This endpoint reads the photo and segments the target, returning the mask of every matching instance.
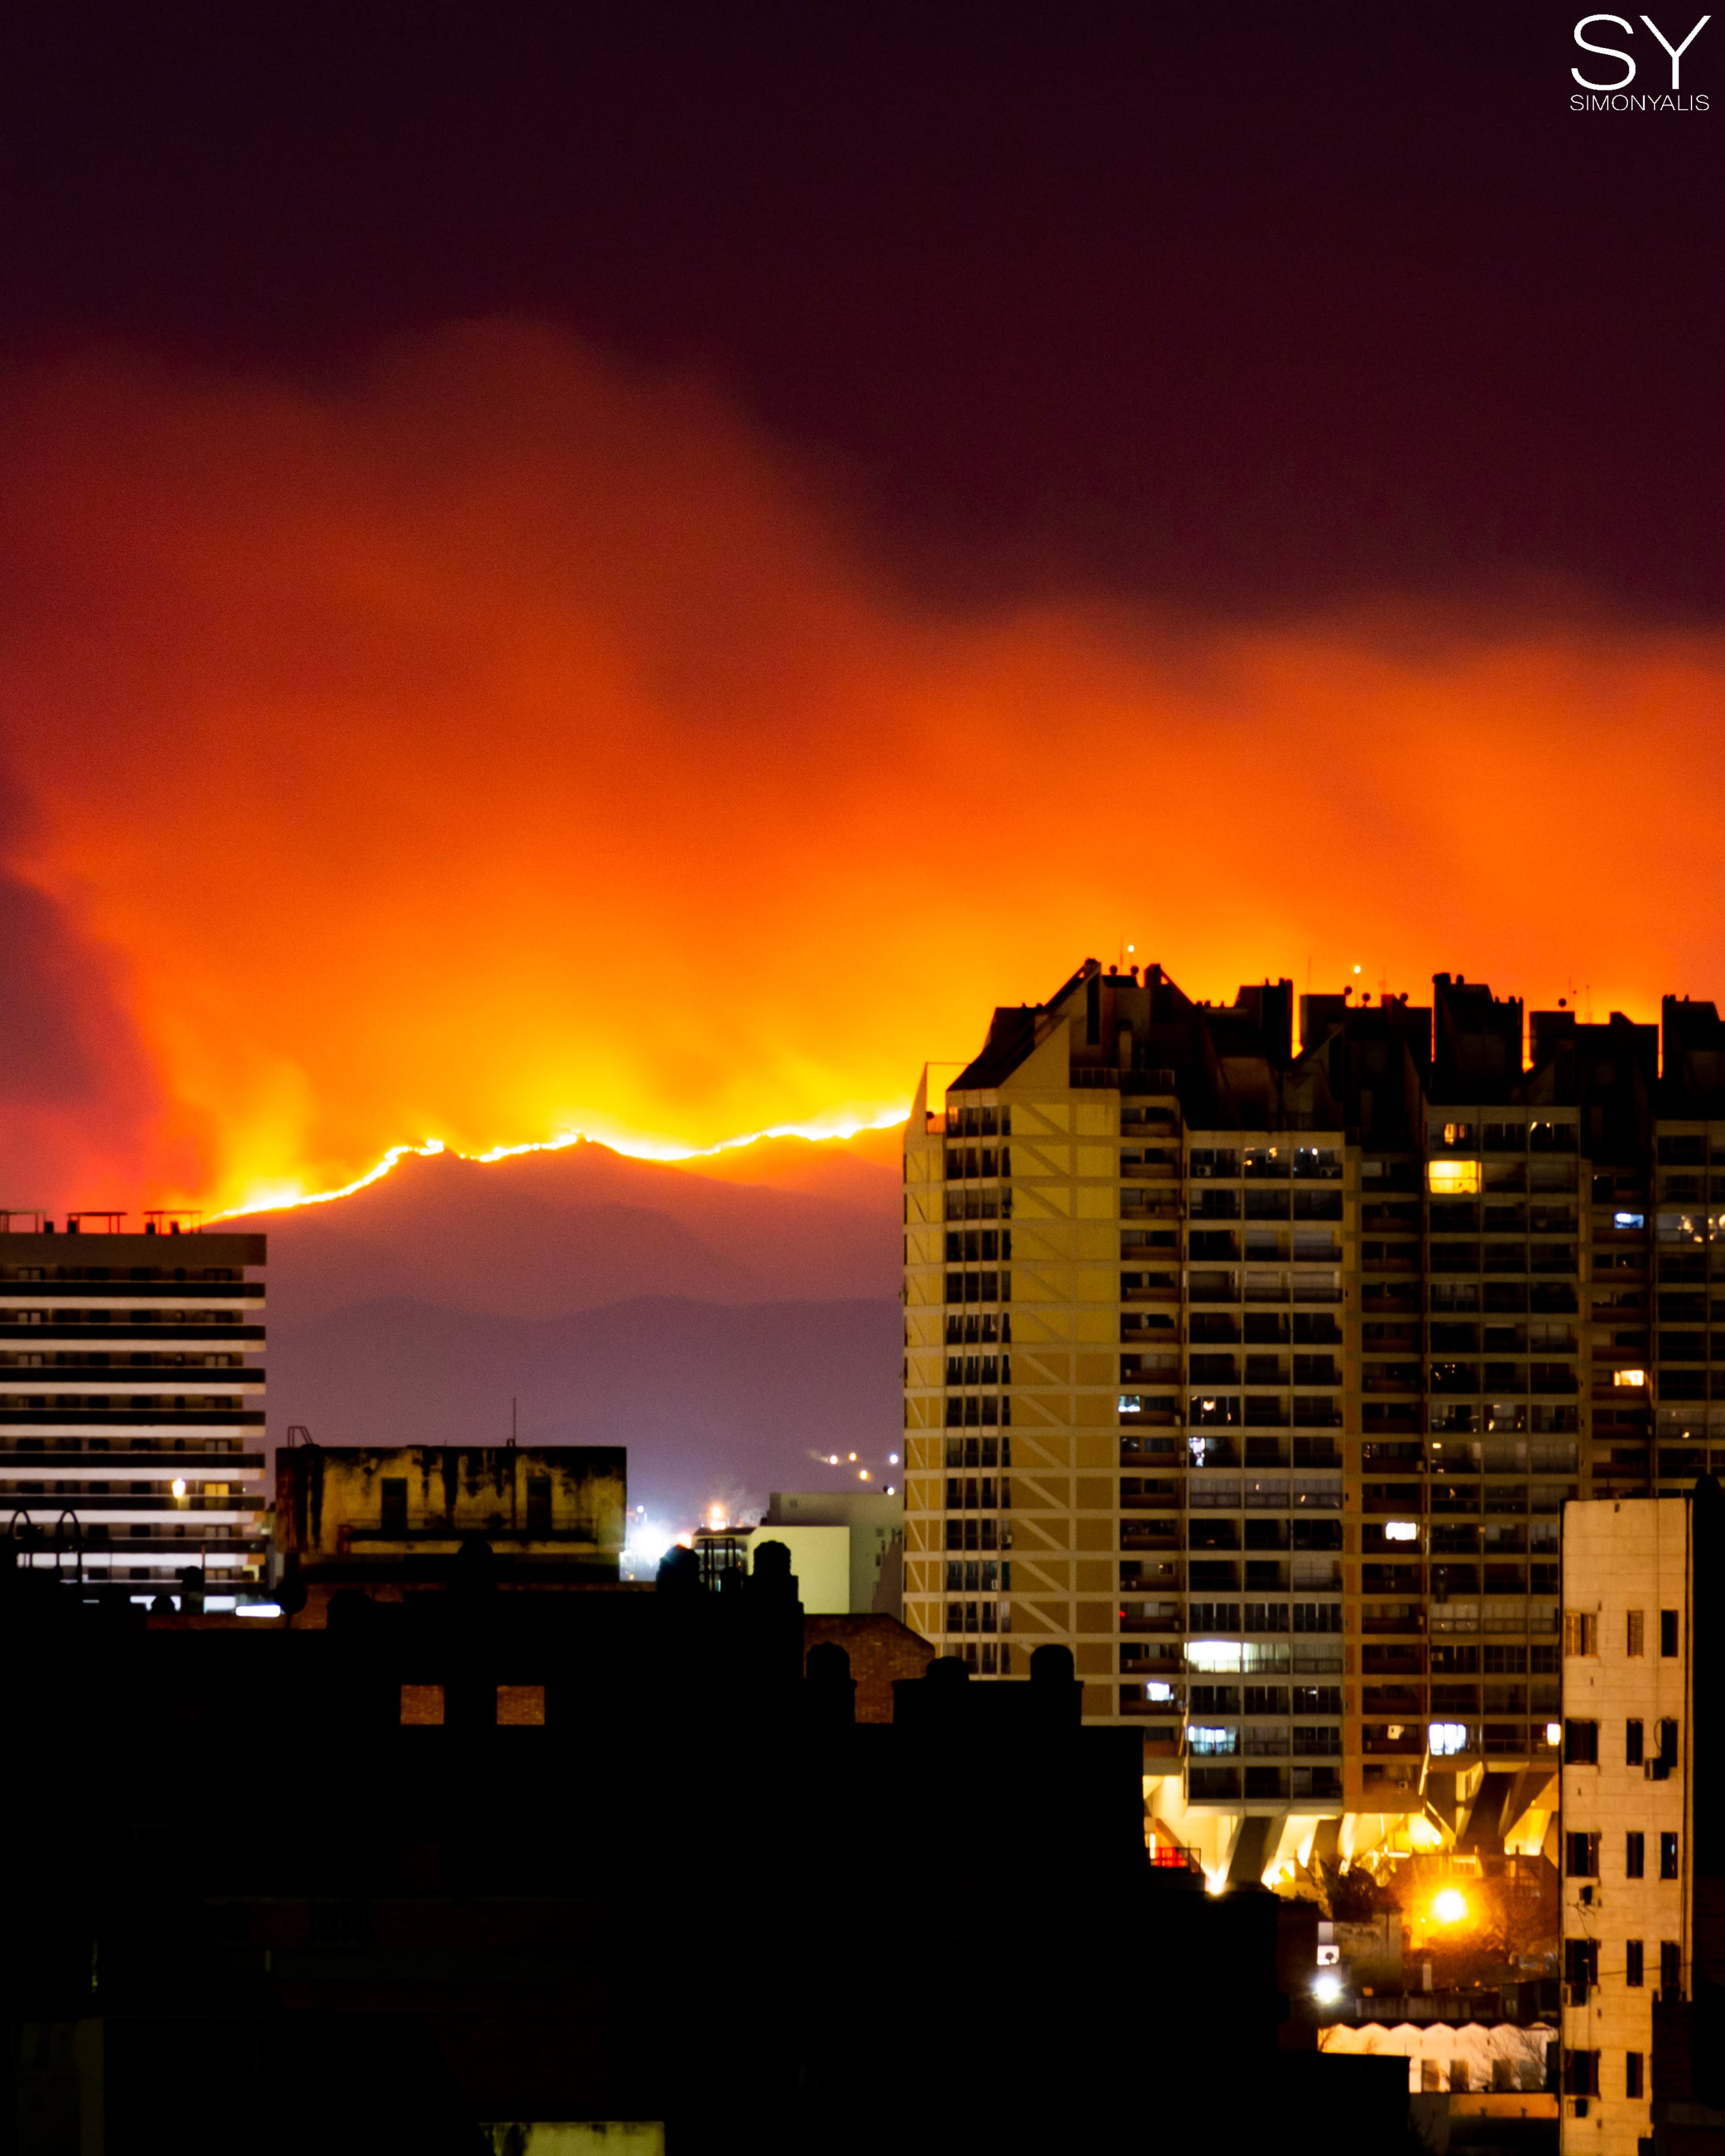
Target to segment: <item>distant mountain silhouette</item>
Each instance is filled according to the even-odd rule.
[[[591,1142],[485,1164],[445,1155],[407,1158],[375,1185],[326,1204],[248,1216],[270,1237],[269,1399],[271,1441],[300,1423],[326,1443],[488,1442],[508,1434],[511,1397],[517,1398],[522,1442],[607,1442],[628,1445],[632,1496],[660,1517],[839,1478],[809,1455],[855,1450],[874,1464],[897,1448],[901,1349],[900,1133],[886,1130],[846,1141],[766,1140],[695,1164],[639,1162]]]
[[[896,1301],[725,1305],[653,1297],[539,1320],[508,1319],[393,1299],[355,1306],[284,1331],[271,1341],[271,1422],[280,1437],[290,1419],[328,1444],[495,1443],[509,1435],[511,1397],[517,1399],[521,1443],[623,1443],[629,1450],[629,1499],[657,1517],[691,1521],[716,1499],[732,1508],[763,1503],[771,1488],[855,1487],[853,1468],[833,1471],[809,1455],[855,1450],[878,1471],[899,1442],[901,1317]]]

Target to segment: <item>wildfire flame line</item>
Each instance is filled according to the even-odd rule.
[[[904,1121],[907,1109],[896,1107],[863,1119],[817,1118],[804,1123],[773,1126],[704,1147],[680,1146],[670,1142],[602,1137],[578,1129],[546,1140],[498,1146],[477,1154],[454,1153],[456,1158],[481,1165],[533,1153],[557,1152],[584,1142],[597,1143],[623,1156],[668,1164],[715,1158],[767,1139],[793,1137],[812,1140],[848,1139],[865,1131],[888,1128]],[[421,1143],[392,1146],[370,1170],[344,1186],[326,1191],[289,1194],[259,1194],[240,1204],[205,1215],[209,1221],[324,1204],[353,1195],[382,1179],[406,1157],[432,1158],[450,1150],[441,1139],[431,1138]]]

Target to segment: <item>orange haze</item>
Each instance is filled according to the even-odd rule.
[[[548,332],[492,325],[429,338],[324,393],[107,357],[13,383],[0,424],[0,839],[11,898],[41,932],[0,989],[62,1045],[0,1071],[18,1106],[0,1203],[263,1202],[351,1178],[393,1143],[434,1137],[468,1152],[567,1132],[696,1146],[768,1126],[865,1121],[901,1111],[922,1060],[968,1055],[993,1004],[1045,995],[1086,952],[1112,958],[1128,939],[1202,995],[1270,973],[1414,990],[1440,964],[1547,1002],[1572,990],[1648,1017],[1661,989],[1722,990],[1720,850],[1701,812],[1722,794],[1725,651],[1718,640],[1580,619],[1378,612],[1370,618],[1219,623],[1160,618],[1065,593],[990,612],[922,603],[865,554],[810,475],[696,386],[640,376]]]

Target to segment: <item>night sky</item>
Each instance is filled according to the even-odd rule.
[[[967,1054],[993,1001],[1028,998],[1128,937],[1204,994],[1271,970],[1412,988],[1435,965],[1653,1014],[1661,988],[1724,993],[1719,845],[1706,827],[1721,773],[1724,17],[1684,54],[1681,89],[1715,111],[1572,113],[1574,13],[1557,6],[871,5],[38,9],[0,29],[0,829],[8,1174],[61,1203],[313,1188],[431,1134],[474,1149],[578,1127],[675,1142],[902,1104],[924,1055]],[[1636,90],[1667,89],[1671,64],[1633,13],[1638,71]],[[1674,44],[1702,11],[1655,13]]]

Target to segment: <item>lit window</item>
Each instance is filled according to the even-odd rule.
[[[1644,1229],[1645,1223],[1644,1213],[1619,1210],[1614,1214],[1614,1225],[1619,1229]]]
[[[1189,1667],[1206,1672],[1238,1672],[1241,1666],[1241,1647],[1239,1642],[1212,1640],[1195,1639],[1187,1641],[1184,1657]]]
[[[538,1685],[499,1685],[496,1688],[496,1722],[504,1726],[542,1726],[546,1721],[544,1687]]]
[[[1118,1399],[1118,1412],[1122,1414],[1134,1414],[1142,1411],[1142,1397],[1137,1395],[1119,1395]]]
[[[1429,1189],[1433,1195],[1450,1196],[1477,1194],[1481,1188],[1481,1168],[1477,1162],[1461,1160],[1432,1160],[1428,1166]],[[1457,1142],[1446,1137],[1446,1143]],[[1446,1132],[1457,1127],[1447,1126]]]
[[[1544,1743],[1548,1748],[1556,1748],[1561,1741],[1561,1725],[1555,1722],[1548,1722],[1544,1727]]]
[[[1230,1727],[1213,1727],[1190,1726],[1188,1732],[1189,1749],[1194,1753],[1206,1755],[1231,1755],[1238,1750],[1238,1731]]]
[[[1645,1387],[1647,1382],[1645,1370],[1639,1368],[1620,1368],[1614,1373],[1614,1384],[1618,1387]]]
[[[440,1685],[403,1684],[400,1688],[399,1720],[403,1725],[441,1725],[444,1719],[444,1687]]]
[[[1418,1541],[1420,1529],[1417,1522],[1391,1520],[1384,1522],[1384,1532],[1386,1541],[1410,1543]]]
[[[1445,1722],[1432,1722],[1429,1728],[1429,1749],[1435,1757],[1449,1757],[1465,1753],[1468,1748],[1468,1732],[1465,1725]]]
[[[1174,1697],[1173,1686],[1164,1681],[1150,1681],[1146,1683],[1145,1691],[1147,1699],[1153,1702],[1171,1702]]]

